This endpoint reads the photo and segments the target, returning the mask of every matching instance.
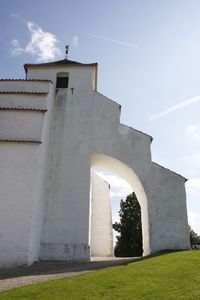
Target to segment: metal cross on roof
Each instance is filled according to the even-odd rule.
[[[65,58],[68,59],[69,45],[66,45],[65,48]]]

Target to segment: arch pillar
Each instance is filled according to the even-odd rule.
[[[91,213],[90,220],[91,218],[90,231],[91,235],[90,240],[90,251],[91,257],[110,257],[114,256],[113,242],[112,225],[112,215],[110,199],[109,191],[110,187],[109,184],[100,177],[94,172],[91,172]]]

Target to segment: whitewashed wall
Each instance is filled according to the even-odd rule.
[[[5,110],[0,110],[0,140],[15,140],[22,141],[20,140],[31,141],[40,141],[42,133],[43,121],[44,113],[41,111],[13,110],[9,109]]]
[[[37,79],[51,80],[55,87],[56,85],[56,81],[57,75],[58,73],[67,72],[70,74],[69,79],[69,89],[73,88],[77,89],[82,92],[86,92],[89,90],[95,90],[96,86],[95,73],[95,67],[93,66],[67,66],[69,67],[61,66],[55,66],[49,67],[43,66],[45,67],[30,67],[28,68],[27,77],[28,80]]]
[[[14,92],[41,93],[48,93],[49,91],[50,84],[48,81],[22,80],[0,80],[0,91],[3,92]]]
[[[39,144],[35,143],[29,143],[1,142],[0,145],[0,222],[0,266],[5,267],[26,264],[28,264],[29,248],[31,227],[31,223],[33,215],[33,205],[35,198],[36,188],[37,167]]]
[[[18,93],[0,93],[0,108],[27,109],[31,109],[46,110],[47,108],[47,94],[43,94],[43,95],[38,94]]]
[[[105,257],[114,256],[113,244],[112,223],[112,215],[110,199],[109,190],[109,184],[96,174],[93,171],[91,174],[91,230],[91,240],[90,244],[91,254],[92,257]]]
[[[43,179],[44,167],[44,148],[46,144],[43,140],[47,141],[46,131],[47,115],[46,110],[49,108],[52,97],[52,84],[48,82],[18,81],[9,81],[0,81],[0,267],[7,267],[25,264],[30,264],[39,259],[39,254],[41,223],[42,192],[44,185]],[[38,90],[42,93],[38,95]]]

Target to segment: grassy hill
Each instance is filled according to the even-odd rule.
[[[38,299],[45,300],[50,299],[61,300],[66,299],[81,300],[110,299],[108,300],[122,299],[126,300],[131,299],[153,299],[157,300],[164,299],[200,299],[200,251],[185,251],[181,252],[174,252],[162,254],[142,259],[124,266],[112,267],[73,277],[61,279],[24,287],[0,293],[0,300],[11,300]]]

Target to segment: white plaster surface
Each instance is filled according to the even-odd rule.
[[[44,212],[44,200],[46,191],[44,187],[46,182],[46,171],[48,162],[47,158],[47,154],[49,147],[50,125],[52,121],[52,113],[54,101],[55,91],[52,84],[49,91],[47,105],[48,113],[44,113],[43,125],[41,137],[42,142],[39,148],[37,168],[36,186],[35,193],[35,200],[33,204],[33,209],[31,227],[30,237],[29,252],[29,264],[33,263],[34,261],[38,261],[39,257],[40,249],[40,245],[42,229],[43,221],[45,217]]]
[[[185,183],[185,179],[177,174],[154,163],[152,165],[152,170],[153,176],[150,178],[146,188],[148,191],[149,195],[148,199],[150,203],[149,207],[154,218],[151,222],[151,229],[152,251],[154,252],[167,249],[174,250],[178,250],[187,249],[190,247],[189,242],[188,224],[187,220],[186,195],[184,183]],[[155,196],[155,190],[157,191],[158,197]]]
[[[51,85],[53,83],[46,81],[37,81],[19,80],[7,80],[9,81],[0,80],[0,91],[3,92],[20,92],[39,93],[48,93]]]
[[[26,264],[28,264],[29,247],[32,213],[33,213],[32,208],[35,197],[35,192],[36,186],[35,184],[37,175],[36,170],[39,145],[32,143],[4,143],[0,142],[0,176],[1,180],[0,189],[0,266],[5,267]]]
[[[47,109],[47,97],[46,95],[30,94],[11,94],[13,93],[7,94],[1,94],[0,92],[0,108],[18,108],[35,109],[39,109],[43,110]]]
[[[113,242],[112,225],[112,215],[110,199],[109,190],[109,184],[106,182],[94,172],[91,172],[91,230],[91,241],[90,245],[91,251],[91,257],[110,257],[114,256]]]
[[[41,67],[41,66],[37,68],[35,67],[29,67],[28,69],[27,78],[28,80],[37,79],[51,80],[53,82],[54,86],[56,86],[56,82],[57,74],[59,73],[63,73],[67,71],[70,75],[69,80],[69,89],[71,88],[75,88],[79,90],[79,91],[86,92],[89,90],[95,90],[96,86],[95,85],[96,81],[95,80],[95,67],[93,66],[70,66],[66,68],[65,66],[56,66],[50,68],[45,66]]]
[[[44,114],[39,113],[13,112],[3,111],[0,120],[4,138],[26,137],[41,138],[42,145],[28,144],[0,143],[1,156],[0,211],[3,216],[8,216],[1,219],[0,233],[0,266],[16,263],[30,263],[39,259],[48,260],[90,260],[90,170],[92,166],[102,167],[121,176],[131,185],[137,196],[141,206],[144,255],[167,249],[189,249],[189,240],[184,182],[184,178],[152,162],[150,149],[151,137],[127,126],[120,124],[120,106],[94,90],[94,66],[88,67],[48,67],[30,68],[27,75],[27,79],[49,79],[53,81],[54,87],[50,82],[18,81],[0,81],[0,91],[9,91],[48,92],[47,103],[48,111]],[[69,88],[56,90],[55,85],[56,76],[57,72],[69,72]],[[14,98],[15,104],[21,103],[19,98]],[[32,98],[26,102],[33,106]],[[16,212],[11,208],[18,204]],[[21,235],[25,236],[21,243]]]
[[[20,140],[33,141],[40,141],[41,139],[44,113],[41,111],[29,111],[11,110],[7,109],[9,110],[0,110],[0,140],[17,140],[22,141]]]

